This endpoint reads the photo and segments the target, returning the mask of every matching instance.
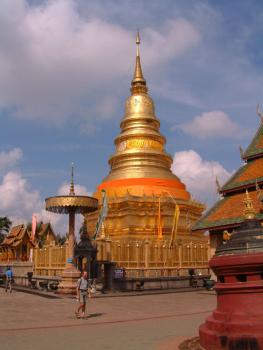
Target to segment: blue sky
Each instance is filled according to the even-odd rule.
[[[141,57],[144,74],[156,106],[156,113],[161,122],[161,131],[167,138],[167,149],[174,158],[173,170],[186,184],[195,198],[210,204],[216,199],[215,186],[215,175],[223,183],[231,173],[241,165],[238,148],[240,144],[245,148],[259,125],[259,119],[256,114],[256,105],[263,102],[263,52],[262,48],[263,28],[263,5],[261,1],[190,1],[110,1],[64,0],[50,1],[0,0],[0,175],[0,196],[6,200],[0,206],[0,215],[10,215],[14,221],[29,220],[32,212],[37,212],[41,218],[47,219],[42,208],[44,198],[62,191],[64,184],[69,179],[70,165],[73,160],[76,168],[76,183],[82,186],[79,190],[92,192],[109,171],[107,160],[114,150],[113,141],[119,132],[119,123],[123,115],[125,99],[128,95],[134,67],[135,53],[134,38],[138,26],[141,33]]]

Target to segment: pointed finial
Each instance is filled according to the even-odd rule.
[[[244,214],[246,219],[254,219],[255,217],[256,212],[253,206],[253,202],[250,196],[249,195],[247,188],[246,191],[245,197],[243,201],[244,205]]]
[[[216,182],[217,192],[220,193],[221,189],[221,188],[217,175],[216,178]]]
[[[136,41],[137,49],[136,56],[140,56],[139,52],[140,38],[139,29],[137,29]]]
[[[69,195],[73,196],[75,195],[74,184],[74,164],[72,161],[71,168],[71,175],[70,190]]]
[[[260,110],[260,107],[258,103],[257,108],[257,114],[260,118],[262,124],[263,122],[263,114]]]
[[[146,85],[146,81],[144,78],[141,66],[140,57],[139,47],[141,40],[140,42],[140,37],[139,30],[137,30],[136,41],[136,47],[137,45],[136,52],[136,61],[134,75],[131,85],[131,90],[132,94],[139,93],[147,93],[148,90]]]
[[[239,146],[239,148],[241,160],[244,160],[244,151],[242,147],[243,146]]]

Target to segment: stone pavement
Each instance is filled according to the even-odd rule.
[[[39,296],[16,292],[8,294],[0,288],[0,350],[7,350],[63,350],[73,349],[80,350],[88,349],[97,350],[123,350],[145,350],[166,350],[177,349],[177,345],[184,339],[198,335],[198,327],[215,307],[216,299],[214,293],[203,291],[184,293],[119,297],[109,298],[92,298],[88,305],[88,311],[89,317],[83,320],[74,318],[74,310],[77,305],[76,300],[68,298],[54,299],[47,299]]]

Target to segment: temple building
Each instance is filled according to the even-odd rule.
[[[263,118],[260,112],[258,112],[261,119],[260,125],[252,141],[244,153],[241,147],[241,156],[244,162],[244,163],[224,185],[223,187],[219,188],[219,194],[221,195],[221,199],[192,227],[193,233],[202,231],[209,230],[210,236],[211,254],[215,253],[215,250],[222,242],[224,234],[231,233],[233,229],[239,227],[243,220],[243,202],[244,194],[247,190],[252,199],[256,213],[256,218],[262,222],[263,222],[263,213],[261,190],[263,183]]]
[[[100,200],[99,210],[86,215],[89,236],[93,235],[102,205],[102,189],[106,192],[108,207],[107,216],[103,223],[101,232],[97,240],[99,252],[104,249],[104,258],[115,260],[119,266],[129,267],[184,266],[207,266],[207,240],[202,233],[191,235],[191,227],[201,216],[204,209],[204,205],[192,199],[184,184],[171,171],[172,158],[165,150],[166,138],[159,132],[160,122],[155,113],[154,103],[148,93],[148,88],[142,70],[139,49],[140,39],[137,33],[136,43],[137,47],[135,70],[130,90],[132,94],[126,99],[124,116],[120,123],[120,133],[115,139],[115,153],[109,158],[110,172],[102,181],[93,196]],[[106,239],[106,246],[100,245],[102,239]]]
[[[40,223],[37,228],[35,241],[32,240],[31,227],[23,224],[12,227],[10,231],[3,241],[0,246],[0,260],[5,261],[9,260],[10,261],[14,260],[23,261],[28,261],[30,256],[30,249],[37,247],[41,247],[43,244],[47,245],[55,243],[56,237],[54,232],[50,223],[45,223],[47,224]]]

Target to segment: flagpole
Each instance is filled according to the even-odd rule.
[[[102,204],[100,212],[96,225],[95,231],[93,237],[94,241],[95,240],[100,232],[101,232],[101,238],[105,238],[105,225],[104,221],[107,216],[108,212],[108,206],[106,192],[105,190],[102,190]]]

